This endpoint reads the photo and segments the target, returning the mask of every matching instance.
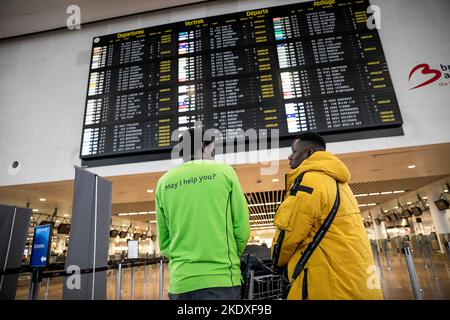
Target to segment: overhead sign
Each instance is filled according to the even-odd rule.
[[[289,140],[301,132],[310,130],[325,134],[352,133],[353,140],[361,137],[357,133],[375,129],[399,128],[403,122],[377,29],[367,28],[369,0],[322,0],[207,17],[97,37],[93,40],[80,156],[83,161],[108,158],[121,156],[166,154],[170,158],[170,150],[178,143],[178,139],[172,139],[172,133],[192,128],[200,120],[205,129],[217,128],[221,134],[216,143],[239,136],[239,131],[278,129],[280,138]]]
[[[48,265],[52,227],[51,225],[45,225],[41,226],[38,226],[34,228],[33,244],[32,249],[31,260],[30,267],[45,267]]]

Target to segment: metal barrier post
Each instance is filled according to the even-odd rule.
[[[148,285],[148,265],[144,265],[144,287],[147,287]]]
[[[424,236],[421,236],[419,239],[420,250],[421,252],[424,265],[424,267],[425,269],[429,267],[427,263],[427,261],[425,253],[426,247],[425,249],[424,242]]]
[[[448,241],[445,241],[444,245],[445,247],[448,259],[450,260],[450,240],[446,240]]]
[[[124,269],[125,268],[121,267],[121,280],[120,287],[122,291],[124,288]]]
[[[427,236],[426,240],[427,252],[428,257],[429,265],[431,268],[433,275],[433,276],[436,280],[437,276],[437,275],[434,264],[433,263],[432,257],[433,253],[432,242],[431,236]]]
[[[382,270],[380,258],[376,242],[371,242],[372,248],[372,250],[375,256],[375,261],[377,266],[380,271],[380,281],[383,282],[384,282],[384,275]]]
[[[164,268],[163,259],[160,259],[160,263],[159,278],[159,298],[160,300],[164,300]]]
[[[392,268],[392,266],[389,254],[388,253],[388,245],[387,240],[383,240],[384,253],[385,255],[387,266],[387,270],[391,270]]]
[[[419,248],[418,240],[416,235],[412,235],[414,236],[411,236],[411,240],[412,248],[409,249],[413,252],[420,251],[420,246]]]
[[[131,267],[130,284],[130,288],[131,286],[130,291],[131,291],[130,294],[130,299],[133,300],[134,300],[134,266]]]
[[[148,267],[146,263],[144,263],[143,268],[144,275],[143,277],[144,281],[143,290],[144,293],[143,298],[145,300],[147,300],[147,289],[145,289],[149,286],[147,285],[148,279],[147,280],[148,276],[147,273]]]
[[[249,293],[248,300],[253,300],[254,294],[254,270],[250,270],[250,276],[249,289]]]
[[[109,270],[110,274],[110,279],[111,277],[110,281],[109,286],[112,286],[114,281],[114,270]]]
[[[49,276],[46,280],[46,284],[45,295],[45,300],[48,300],[49,284],[50,280]]]
[[[382,240],[375,240],[376,248],[378,253],[381,253],[382,251],[382,247],[381,249],[380,242]]]
[[[121,281],[122,267],[121,263],[119,263],[118,268],[116,274],[116,285],[115,300],[120,300],[121,298]]]
[[[411,254],[411,251],[409,246],[406,242],[403,246],[402,251],[405,256],[409,275],[415,299],[418,300],[423,300],[420,287],[415,268]]]
[[[395,241],[396,243],[396,255],[402,254],[401,253],[401,246],[400,237],[396,237]]]
[[[39,296],[40,276],[40,271],[39,269],[37,270],[33,270],[32,275],[29,292],[29,300],[38,300]]]
[[[391,253],[394,257],[396,254],[396,238],[392,238],[391,240],[390,238],[391,248]]]

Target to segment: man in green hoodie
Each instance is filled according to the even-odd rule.
[[[184,131],[181,140],[184,163],[163,175],[158,182],[156,194],[156,211],[160,249],[161,253],[169,259],[169,270],[170,278],[169,297],[173,300],[240,300],[240,287],[241,281],[240,258],[249,238],[249,216],[246,200],[234,169],[228,165],[214,162],[214,140],[203,140],[204,134],[200,129]],[[200,141],[194,141],[198,134]]]

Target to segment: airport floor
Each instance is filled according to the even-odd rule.
[[[428,259],[425,259],[421,256],[414,256],[414,264],[422,295],[424,300],[450,300],[450,262],[448,256],[443,254],[433,254],[432,265],[430,264]],[[414,296],[406,264],[405,256],[402,254],[389,254],[389,255],[391,270],[387,269],[389,265],[385,255],[381,253],[380,258],[382,267],[381,286],[385,300],[413,300]]]
[[[423,257],[418,254],[414,256],[414,262],[420,286],[422,290],[423,299],[428,300],[450,300],[450,262],[446,255],[433,253],[432,264],[431,266],[428,260],[426,265]],[[406,265],[405,257],[401,254],[390,253],[388,257],[390,260],[390,264],[386,256],[380,253],[381,271],[381,284],[385,300],[413,300],[414,296]],[[147,282],[144,281],[144,271],[142,267],[135,270],[134,296],[134,300],[155,300],[159,299],[159,265],[151,265],[148,268]],[[55,278],[50,280],[47,293],[45,278],[40,286],[39,299],[58,300],[62,299],[62,278]],[[29,276],[23,274],[19,280],[19,285],[15,299],[28,299]],[[130,283],[131,269],[124,269],[124,273],[123,288],[121,294],[121,299],[126,300],[131,299],[131,287]],[[107,300],[115,300],[116,274],[115,270],[108,272]],[[167,265],[165,265],[164,278],[164,299],[168,299],[167,288],[169,277],[167,269]],[[387,270],[389,263],[392,269]]]

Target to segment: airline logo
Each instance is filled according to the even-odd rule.
[[[446,65],[440,64],[440,70],[430,67],[430,65],[426,63],[422,63],[417,65],[410,70],[408,80],[416,85],[409,90],[417,89],[431,84],[439,80],[442,81],[438,83],[440,87],[446,86],[450,86],[450,81],[447,80],[450,79],[450,65]]]

